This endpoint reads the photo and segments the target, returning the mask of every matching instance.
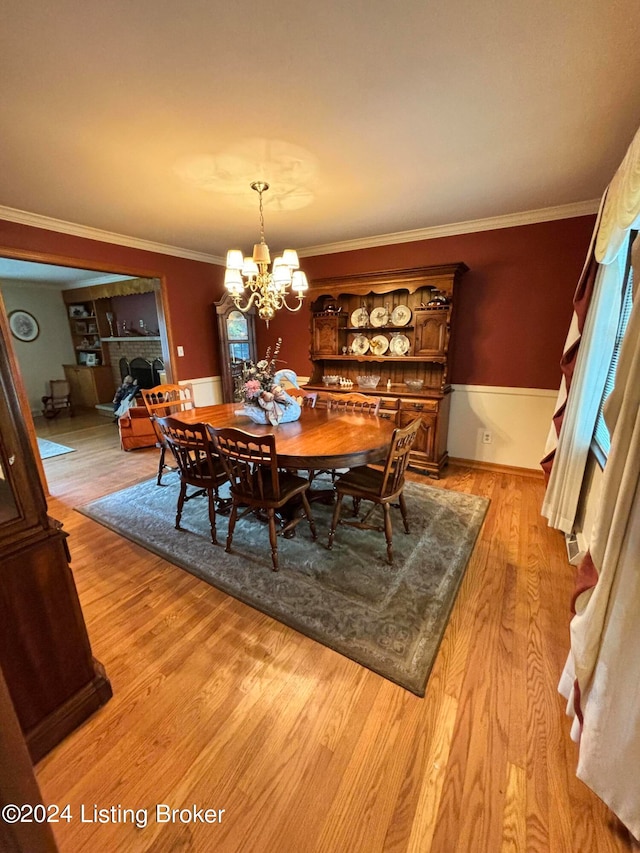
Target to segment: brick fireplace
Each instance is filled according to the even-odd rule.
[[[124,340],[108,342],[108,350],[115,387],[119,386],[122,381],[119,364],[121,358],[125,358],[130,362],[136,359],[143,359],[151,364],[158,359],[162,359],[162,350],[160,338],[147,339],[147,338],[133,336]]]

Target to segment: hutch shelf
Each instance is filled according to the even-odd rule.
[[[314,280],[310,286],[312,318],[311,339],[311,360],[314,368],[307,389],[341,393],[340,385],[327,385],[323,378],[338,376],[354,383],[351,389],[382,397],[380,416],[394,419],[399,426],[405,426],[419,414],[423,422],[411,456],[411,465],[438,477],[448,461],[447,441],[451,388],[448,382],[449,341],[457,284],[468,268],[463,262],[445,265]],[[357,377],[363,375],[380,376],[379,385],[373,390],[358,388]],[[422,380],[422,390],[412,390],[404,382],[411,379]]]

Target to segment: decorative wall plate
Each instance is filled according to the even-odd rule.
[[[398,356],[406,355],[410,348],[410,342],[406,335],[400,334],[392,337],[390,344],[390,350],[393,355]]]
[[[388,323],[389,319],[389,315],[387,310],[383,307],[378,307],[373,310],[370,315],[369,320],[373,327],[381,327]]]
[[[399,304],[393,310],[391,316],[391,323],[396,326],[404,326],[410,321],[412,314],[411,310],[407,305]]]
[[[354,339],[352,345],[352,350],[354,354],[359,355],[364,355],[369,349],[369,340],[363,335],[357,335]]]
[[[354,311],[351,315],[350,320],[352,326],[358,328],[364,327],[368,325],[369,321],[369,316],[367,311],[365,307],[360,307]]]
[[[372,337],[369,343],[372,354],[377,356],[385,354],[389,347],[389,340],[385,335],[379,334]]]
[[[14,310],[8,316],[10,330],[14,337],[23,342],[30,342],[35,340],[39,334],[39,326],[37,321],[33,315],[26,311],[22,310]]]

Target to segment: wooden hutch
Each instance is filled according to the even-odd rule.
[[[404,426],[420,415],[423,423],[411,456],[411,465],[438,477],[448,461],[447,441],[451,388],[448,382],[449,339],[457,283],[468,267],[463,263],[314,280],[309,289],[312,313],[311,346],[312,375],[307,386],[308,390],[358,391],[382,397],[380,416],[394,419],[399,426]],[[370,390],[358,387],[357,376],[380,375],[378,386]],[[336,384],[327,385],[322,379],[327,376],[338,377],[353,383],[348,389]],[[414,379],[423,381],[421,390],[414,390],[404,383]]]

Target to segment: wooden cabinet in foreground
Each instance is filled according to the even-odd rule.
[[[14,380],[17,367],[7,343],[8,334],[0,306],[0,666],[33,761],[37,761],[111,697],[111,687],[102,667],[93,657],[71,569],[67,537],[60,524],[48,516],[46,503],[26,425],[21,414],[21,399]]]
[[[356,390],[382,397],[381,416],[392,418],[403,427],[419,416],[423,422],[411,458],[411,465],[438,477],[448,460],[447,441],[451,388],[448,381],[449,343],[457,283],[468,268],[464,263],[314,280],[309,291],[312,312],[311,343],[312,376],[307,387],[315,390],[326,389],[338,393],[342,390]],[[380,376],[377,387],[370,389],[360,387],[357,379],[362,376]],[[348,389],[334,383],[340,379],[353,383]]]

